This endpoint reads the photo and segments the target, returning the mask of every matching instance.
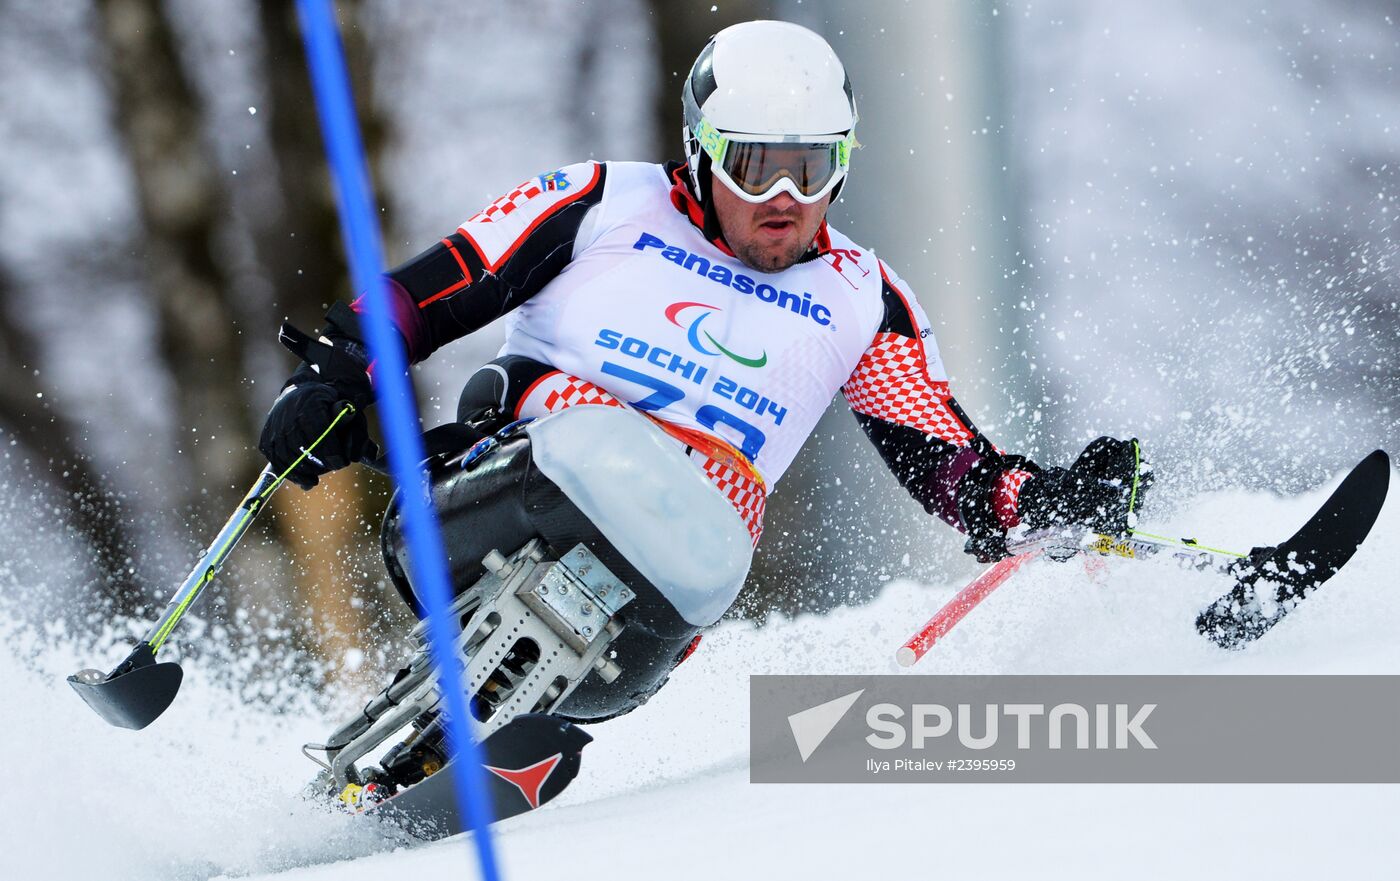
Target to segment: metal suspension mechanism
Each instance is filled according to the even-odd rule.
[[[448,685],[462,684],[476,725],[476,736],[481,741],[522,713],[550,713],[592,672],[611,683],[622,671],[605,653],[623,626],[617,615],[635,594],[581,543],[557,560],[548,559],[543,542],[533,539],[508,557],[494,549],[482,559],[487,573],[455,599],[450,611],[461,627],[455,650],[461,664],[460,675],[445,678]],[[334,732],[325,744],[307,744],[303,751],[325,769],[316,783],[334,791],[366,782],[356,764],[411,724],[414,730],[383,757],[382,763],[398,785],[411,785],[440,768],[446,758],[439,705],[442,685],[429,662],[425,621],[411,632],[419,647],[389,685],[366,705],[360,715]]]

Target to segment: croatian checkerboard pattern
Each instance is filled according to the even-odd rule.
[[[756,546],[762,534],[764,512],[766,507],[766,492],[756,481],[716,459],[705,457],[702,466],[709,478],[742,517],[751,536],[752,542]],[[694,453],[696,459],[704,454]]]
[[[935,382],[929,379],[925,358],[918,340],[897,333],[878,333],[841,391],[856,412],[917,429],[959,447],[971,442],[973,434],[947,403],[951,396],[947,382]]]
[[[1001,525],[1009,529],[1019,524],[1020,518],[1017,510],[1019,493],[1023,484],[1031,476],[1031,472],[1018,469],[1009,469],[1000,476],[992,494],[993,509]]]
[[[550,413],[580,404],[594,404],[618,407],[624,406],[616,397],[592,383],[561,373],[546,378],[538,391],[544,391],[543,405],[545,412]],[[542,387],[547,383],[551,386],[546,389]]]
[[[528,201],[543,192],[536,178],[521,184],[510,192],[494,201],[482,211],[470,218],[466,223],[483,222],[492,222],[511,213]]]

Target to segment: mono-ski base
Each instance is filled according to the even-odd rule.
[[[557,797],[579,774],[582,750],[593,738],[573,723],[543,714],[523,714],[496,731],[480,744],[483,756],[483,779],[490,797],[492,821],[499,821],[533,810]],[[470,830],[464,819],[457,804],[455,780],[457,760],[452,760],[433,775],[364,810],[361,816],[374,817],[399,827],[418,840],[432,841]]]

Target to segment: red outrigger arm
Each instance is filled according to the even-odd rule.
[[[1036,549],[1001,560],[991,566],[947,603],[917,632],[896,651],[896,659],[901,666],[910,667],[920,659],[965,616],[987,596],[1009,578],[1013,573],[1039,553],[1041,548]]]
[[[1063,562],[1077,555],[1139,559],[1156,559],[1201,572],[1213,571],[1234,581],[1233,588],[1200,613],[1195,624],[1199,633],[1224,649],[1239,650],[1251,644],[1349,562],[1376,523],[1387,494],[1391,468],[1388,454],[1377,449],[1355,466],[1313,516],[1291,538],[1277,545],[1253,548],[1248,554],[1207,546],[1190,537],[1177,539],[1133,529],[1123,536],[1110,536],[1079,529],[1028,534],[1010,547],[1014,555],[994,564],[953,598],[896,651],[896,660],[906,668],[916,663],[967,614],[1029,560],[1041,554]]]

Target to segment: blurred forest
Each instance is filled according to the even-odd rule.
[[[6,516],[12,531],[30,520],[53,542],[53,553],[39,553],[17,537],[8,554],[6,591],[39,590],[41,607],[149,616],[162,603],[263,466],[255,445],[262,418],[294,363],[274,340],[282,319],[313,329],[334,299],[352,296],[293,3],[281,0],[228,4],[209,0],[65,0],[0,5],[4,145],[0,195],[6,240],[0,248],[0,345],[7,381],[0,385],[0,436],[8,440]],[[593,3],[454,4],[446,22],[438,3],[336,3],[392,262],[408,258],[525,175],[586,157],[661,158],[680,152],[658,134],[679,128],[678,96],[658,89],[662,58],[682,70],[714,29],[764,10],[737,3],[728,16],[672,16],[667,3],[617,0]],[[378,558],[377,525],[390,491],[386,479],[360,468],[326,477],[314,493],[285,488],[233,561],[205,610],[217,618],[258,618],[241,638],[278,633],[331,663],[353,666],[412,620],[384,578]],[[473,366],[493,354],[495,338],[419,373],[426,425],[437,424]]]
[[[708,35],[737,20],[788,17],[826,34],[853,72],[865,144],[834,222],[897,266],[932,315],[960,398],[1001,445],[1060,462],[1098,433],[1139,433],[1158,451],[1171,485],[1298,488],[1400,437],[1396,376],[1400,324],[1393,233],[1400,159],[1393,110],[1400,91],[1394,6],[1382,0],[1321,4],[1292,0],[1252,14],[1198,1],[1143,12],[1140,3],[964,4],[611,0],[466,3],[340,0],[338,9],[392,263],[408,258],[527,175],[585,158],[662,160],[680,155],[679,82]],[[0,584],[44,614],[102,608],[136,616],[153,613],[262,467],[255,443],[264,413],[293,365],[274,340],[282,319],[311,329],[333,300],[351,295],[294,9],[286,0],[11,0],[0,5],[0,470]],[[409,617],[383,579],[375,535],[388,484],[364,469],[347,469],[309,493],[283,489],[204,612],[259,639],[284,641],[346,672],[382,663],[383,634],[402,634]],[[869,597],[888,577],[973,572],[954,533],[923,521],[835,405],[769,508],[769,530],[739,614],[818,610]],[[488,329],[414,370],[427,426],[450,418],[462,380],[500,344]]]

